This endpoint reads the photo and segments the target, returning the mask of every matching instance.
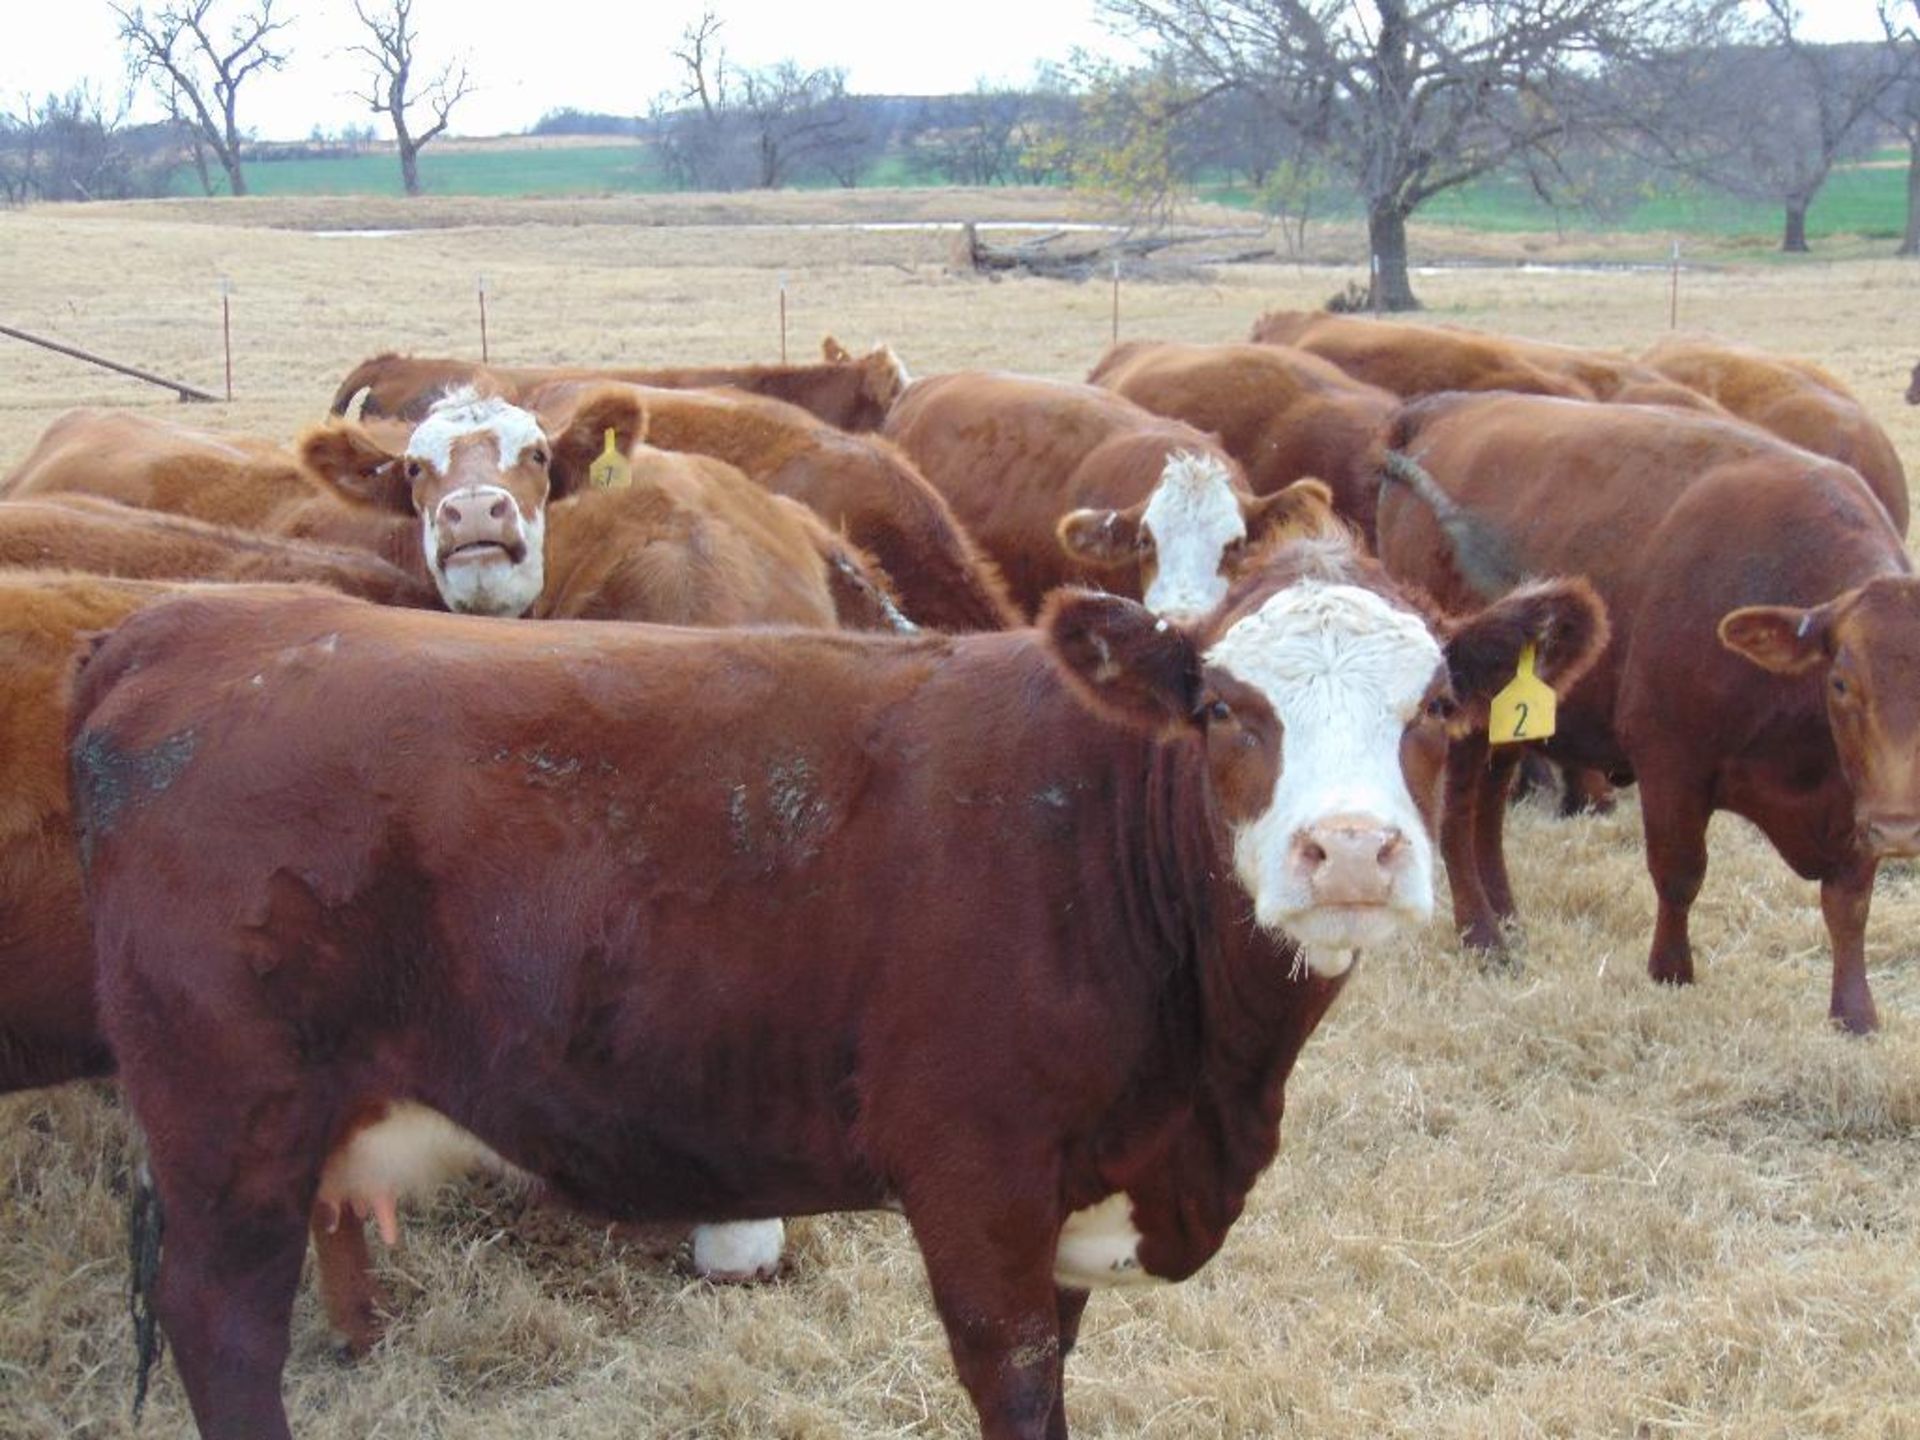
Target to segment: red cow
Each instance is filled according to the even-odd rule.
[[[1194,619],[1214,608],[1259,541],[1277,529],[1309,533],[1333,524],[1324,484],[1259,499],[1249,491],[1237,464],[1213,438],[1099,388],[1002,373],[960,372],[918,381],[896,405],[884,429],[953,508],[957,519],[991,556],[1019,604],[1033,613],[1056,586],[1086,582],[1139,598],[1155,613]]]
[[[1608,604],[1614,640],[1562,707],[1551,756],[1637,779],[1659,914],[1649,964],[1655,980],[1687,984],[1694,977],[1686,920],[1705,873],[1707,819],[1727,809],[1758,825],[1797,874],[1818,881],[1833,947],[1832,1018],[1856,1032],[1877,1024],[1861,947],[1877,861],[1920,849],[1920,584],[1884,508],[1853,471],[1739,423],[1653,407],[1608,407],[1525,396],[1449,396],[1412,403],[1397,423],[1393,443],[1420,467],[1394,467],[1406,482],[1383,495],[1379,553],[1395,575],[1426,588],[1443,604],[1474,605],[1526,572],[1587,575]],[[1501,852],[1502,794],[1513,759],[1509,748],[1489,767],[1483,736],[1454,748],[1444,842],[1457,920],[1474,944],[1493,945],[1513,907]]]
[[[1175,418],[1217,437],[1219,444],[1241,464],[1254,494],[1269,495],[1302,478],[1317,477],[1329,485],[1336,510],[1371,536],[1377,497],[1382,434],[1399,405],[1395,395],[1355,379],[1320,357],[1279,345],[1212,345],[1135,341],[1113,347],[1101,358],[1087,378],[1157,414]]]
[[[662,388],[729,388],[793,404],[832,426],[851,432],[875,431],[910,380],[904,366],[888,345],[878,345],[867,356],[856,359],[831,337],[824,339],[821,364],[666,367],[572,366],[504,367],[463,360],[414,357],[385,353],[357,365],[335,393],[331,412],[345,416],[356,397],[364,393],[360,417],[417,420],[447,391],[471,384],[512,399],[522,399],[534,388],[549,381],[607,379]]]
[[[1885,506],[1899,533],[1907,533],[1910,501],[1902,462],[1889,436],[1838,378],[1809,362],[1715,342],[1676,339],[1659,342],[1644,355],[1647,364],[1678,383],[1698,391],[1729,412],[1789,442],[1854,467]]]
[[[439,596],[425,580],[360,549],[291,540],[79,495],[60,495],[41,500],[0,500],[0,568],[64,571],[147,580],[314,583],[381,603],[433,609]]]
[[[1020,619],[1001,579],[941,497],[900,450],[878,437],[846,434],[787,404],[743,394],[616,385],[644,410],[647,442],[662,449],[711,456],[737,467],[765,489],[804,504],[878,564],[911,621],[937,630],[960,631],[1004,628]],[[561,411],[580,402],[580,396],[609,388],[604,382],[554,381],[527,392],[525,403],[537,412]]]
[[[334,601],[194,598],[137,614],[97,648],[76,683],[72,756],[106,1019],[167,1226],[154,1301],[205,1437],[287,1437],[278,1385],[309,1208],[317,1197],[371,1207],[483,1152],[538,1175],[577,1204],[614,1217],[757,1216],[898,1205],[915,1230],[958,1369],[988,1437],[1063,1437],[1062,1369],[1090,1287],[1183,1279],[1214,1254],[1276,1147],[1285,1078],[1360,949],[1422,925],[1431,911],[1431,825],[1455,700],[1484,701],[1531,638],[1555,675],[1583,663],[1600,620],[1583,585],[1541,586],[1436,632],[1368,560],[1328,540],[1297,545],[1190,631],[1114,596],[1060,592],[1034,632],[915,639],[606,625],[511,626]]]

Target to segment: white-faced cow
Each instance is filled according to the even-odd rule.
[[[624,1219],[733,1218],[897,1206],[915,1231],[958,1371],[989,1438],[1065,1436],[1061,1370],[1091,1286],[1184,1279],[1214,1255],[1277,1146],[1285,1078],[1361,949],[1419,928],[1431,912],[1431,833],[1454,708],[1504,684],[1525,641],[1561,681],[1585,663],[1603,621],[1583,584],[1540,585],[1462,621],[1433,621],[1343,542],[1316,540],[1280,553],[1191,629],[1112,596],[1066,590],[1050,600],[1037,631],[902,638],[787,631],[702,632],[609,624],[511,626],[327,600],[199,597],[145,610],[100,642],[78,677],[71,756],[106,1020],[167,1226],[155,1299],[203,1436],[271,1440],[289,1433],[278,1389],[309,1209],[323,1191],[362,1200],[360,1157],[382,1146],[407,1175],[489,1151],[592,1211]]]

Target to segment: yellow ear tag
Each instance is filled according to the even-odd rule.
[[[1494,745],[1549,738],[1555,732],[1556,698],[1554,691],[1535,674],[1535,650],[1531,643],[1521,650],[1515,678],[1493,697],[1490,710],[1489,739]]]
[[[605,448],[589,467],[589,481],[594,488],[604,490],[629,488],[632,482],[630,465],[618,447],[615,428],[610,427],[605,430]]]

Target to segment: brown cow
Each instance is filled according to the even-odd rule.
[[[1686,984],[1694,978],[1686,917],[1704,876],[1707,818],[1721,808],[1751,819],[1799,875],[1818,881],[1834,954],[1830,1015],[1849,1030],[1868,1031],[1877,1024],[1861,948],[1873,877],[1880,858],[1920,853],[1920,585],[1884,509],[1853,470],[1738,423],[1652,407],[1603,407],[1535,397],[1451,395],[1408,405],[1393,440],[1422,469],[1396,467],[1406,483],[1383,494],[1379,552],[1391,570],[1448,604],[1477,604],[1522,573],[1585,574],[1608,602],[1614,641],[1564,703],[1550,755],[1637,779],[1659,914],[1648,967],[1655,980]],[[1489,766],[1483,738],[1463,740],[1451,758],[1445,848],[1457,920],[1473,943],[1494,945],[1513,904],[1501,854],[1501,793],[1513,762],[1509,746]]]
[[[617,385],[644,409],[647,442],[662,449],[711,456],[735,466],[763,488],[806,505],[881,567],[908,618],[917,624],[952,632],[1004,628],[1020,620],[998,573],[955,518],[945,501],[897,447],[876,436],[848,435],[783,402],[720,391],[682,391]],[[610,388],[602,382],[554,381],[528,392],[524,403],[542,413],[577,405],[582,395]]]
[[[575,366],[505,367],[449,358],[423,358],[384,353],[356,366],[337,391],[330,408],[335,415],[346,415],[356,397],[365,394],[359,417],[417,420],[446,392],[470,384],[515,400],[547,381],[607,379],[662,388],[730,388],[793,404],[829,424],[852,433],[876,430],[910,380],[904,366],[889,346],[880,344],[858,360],[830,336],[823,343],[821,364],[664,367]]]
[[[1723,409],[1796,445],[1854,467],[1885,506],[1898,532],[1905,535],[1909,519],[1909,496],[1902,462],[1888,435],[1839,379],[1813,363],[1717,342],[1671,339],[1655,344],[1643,357],[1648,365],[1718,403]]]
[[[1143,601],[1155,614],[1194,619],[1214,608],[1258,541],[1276,527],[1314,531],[1332,523],[1324,485],[1258,499],[1249,491],[1238,465],[1214,438],[1096,387],[1001,373],[959,372],[918,381],[896,405],[884,431],[917,465],[1004,574],[1016,601],[1031,613],[1060,585],[1092,582]]]
[[[381,603],[431,609],[439,605],[438,593],[423,579],[360,549],[291,540],[79,495],[58,495],[39,500],[0,500],[0,567],[74,572],[148,580],[314,583]]]
[[[322,1192],[366,1204],[488,1151],[598,1212],[634,1219],[696,1211],[739,1217],[898,1205],[916,1233],[960,1376],[993,1440],[1065,1436],[1061,1372],[1091,1286],[1179,1280],[1214,1254],[1276,1148],[1285,1077],[1361,948],[1419,927],[1431,909],[1431,827],[1455,697],[1484,700],[1528,638],[1543,642],[1550,672],[1582,662],[1598,613],[1584,586],[1541,587],[1435,632],[1371,563],[1327,540],[1301,544],[1190,632],[1115,596],[1060,592],[1036,632],[912,639],[603,625],[508,627],[333,601],[185,600],[136,615],[96,650],[77,683],[73,753],[105,1012],[167,1224],[155,1300],[203,1436],[287,1437],[278,1386],[309,1204]]]
[[[245,437],[213,435],[134,413],[75,411],[55,421],[21,467],[0,488],[7,499],[80,493],[197,519],[367,550],[432,583],[449,609],[514,616],[530,607],[544,583],[546,502],[584,484],[609,428],[626,444],[638,436],[642,416],[635,401],[615,387],[581,394],[553,411],[550,432],[528,411],[465,391],[448,398],[405,434],[339,421],[305,435],[294,453]]]
[[[1502,390],[1615,403],[1649,403],[1712,411],[1712,402],[1624,354],[1441,326],[1314,311],[1273,311],[1258,317],[1249,336],[1254,343],[1290,345],[1331,362],[1351,376],[1407,399],[1451,390],[1480,391]]]
[[[1273,494],[1299,478],[1317,477],[1329,485],[1336,509],[1371,536],[1377,500],[1381,437],[1399,402],[1393,394],[1352,378],[1332,363],[1288,347],[1255,344],[1217,345],[1129,341],[1107,350],[1087,378],[1090,383],[1110,389],[1154,413],[1178,419],[1214,436],[1242,467],[1255,495]]]

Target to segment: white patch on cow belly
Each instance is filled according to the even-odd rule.
[[[329,1155],[321,1177],[319,1200],[336,1204],[351,1203],[364,1214],[372,1214],[376,1201],[390,1203],[429,1195],[446,1182],[480,1168],[515,1176],[523,1174],[478,1139],[437,1111],[413,1102],[392,1103],[383,1119],[352,1134],[345,1145]]]
[[[1132,1222],[1132,1201],[1124,1190],[1069,1216],[1062,1228],[1056,1252],[1054,1279],[1062,1286],[1087,1289],[1167,1283],[1144,1269],[1137,1254],[1143,1237]]]
[[[784,1246],[784,1224],[780,1219],[697,1226],[693,1236],[693,1264],[698,1273],[713,1280],[737,1282],[770,1278],[778,1272]]]

